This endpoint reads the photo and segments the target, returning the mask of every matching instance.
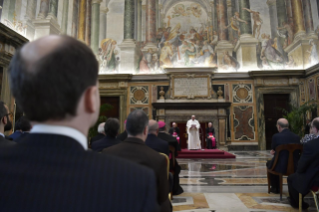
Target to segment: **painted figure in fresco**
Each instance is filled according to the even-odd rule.
[[[170,67],[172,66],[171,57],[173,56],[173,52],[170,42],[169,43],[168,41],[164,43],[164,47],[161,49],[160,60],[160,66],[166,66]]]
[[[262,34],[261,38],[263,39],[262,44],[261,57],[265,57],[267,59],[268,63],[271,67],[276,66],[279,68],[281,67],[282,68],[283,59],[279,51],[276,50],[273,46],[273,42],[270,37],[270,35]]]
[[[261,56],[260,58],[262,62],[262,69],[267,70],[272,69],[268,62],[266,57],[265,56]]]
[[[196,54],[196,49],[193,43],[187,42],[188,41],[183,41],[182,49],[181,52],[184,56],[185,67],[186,66],[190,66],[193,59],[195,58]]]
[[[213,60],[215,55],[215,53],[213,49],[208,43],[208,41],[204,41],[202,49],[200,52],[200,56],[194,60],[194,63],[198,64],[202,64],[207,66],[211,66],[213,64]]]
[[[289,68],[294,68],[295,66],[295,62],[291,54],[288,58],[288,62],[286,63],[286,67]]]
[[[164,42],[168,40],[170,34],[171,28],[172,27],[167,27],[164,32],[163,32],[161,37],[160,42],[158,45],[159,49],[160,48],[164,46]]]
[[[164,32],[163,29],[164,28],[158,28],[157,32],[156,33],[156,40],[157,42],[161,42],[162,37]]]
[[[247,8],[243,8],[243,10],[245,10],[249,12],[253,15],[252,18],[254,20],[253,31],[253,37],[257,36],[255,37],[258,39],[260,35],[260,33],[261,27],[263,23],[263,21],[260,16],[260,13],[256,11],[251,10]]]
[[[145,55],[143,55],[139,65],[140,71],[140,73],[149,73],[150,71],[147,60],[146,61]]]
[[[238,33],[238,38],[241,34],[240,29],[240,23],[243,23],[248,24],[248,22],[241,19],[240,19],[238,11],[237,13],[236,11],[233,17],[231,17],[231,23],[227,26],[224,28],[226,29],[230,27],[235,31]]]
[[[318,25],[315,31],[315,32],[318,37],[319,40],[319,27]]]
[[[292,23],[288,23],[284,21],[282,24],[282,27],[277,27],[278,30],[283,30],[284,28],[287,32],[288,37],[287,41],[287,45],[290,45],[293,41],[294,36],[293,29],[293,25]]]
[[[197,40],[199,41],[196,41],[195,45],[196,53],[196,57],[199,57],[200,56],[200,52],[202,47],[201,45],[201,41]]]
[[[236,59],[230,55],[228,51],[224,51],[224,55],[222,60],[222,64],[221,68],[229,71],[237,71],[240,67],[240,65]]]
[[[111,39],[105,39],[101,42],[102,56],[102,62],[103,60],[102,67],[105,69],[109,71],[115,71],[117,68],[117,61],[115,53],[115,50],[117,43],[115,40]]]
[[[153,51],[150,47],[147,52],[144,54],[146,55],[144,55],[147,62],[147,64],[149,68],[150,71],[152,67],[152,64],[151,66],[152,60]]]
[[[159,70],[159,63],[158,56],[155,52],[152,56],[151,69],[154,73],[155,72],[158,70]]]
[[[50,3],[50,13],[55,14],[57,14],[57,1],[53,0],[51,0]]]
[[[186,39],[193,43],[196,43],[196,41],[202,41],[203,39],[201,35],[193,28],[191,29],[190,30],[190,31],[188,35],[186,35]]]
[[[213,36],[210,44],[214,46],[216,46],[218,42],[218,35],[217,31],[213,31]]]
[[[309,53],[309,65],[312,66],[317,64],[318,62],[318,58],[317,47],[313,39],[312,38],[309,42],[310,47],[309,50],[306,51]]]
[[[194,14],[192,15],[198,18],[201,17],[202,13],[201,6],[199,4],[195,3],[194,3],[189,7],[186,9],[192,12],[190,13]]]

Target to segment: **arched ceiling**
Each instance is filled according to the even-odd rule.
[[[174,5],[178,3],[184,2],[189,1],[187,2],[192,2],[197,3],[203,7],[207,12],[211,12],[211,8],[210,4],[208,0],[177,0],[173,1],[169,0],[161,0],[162,2],[163,7],[163,11],[162,11],[165,15],[169,9]]]

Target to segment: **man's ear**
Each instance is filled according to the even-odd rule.
[[[148,135],[148,127],[147,125],[144,129],[143,133],[144,135]]]
[[[99,94],[97,86],[91,86],[85,91],[84,95],[85,111],[89,113],[95,113],[97,109],[98,108],[99,108],[97,104],[99,104]]]

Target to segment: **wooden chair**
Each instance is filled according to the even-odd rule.
[[[163,153],[158,153],[165,157],[167,164],[167,178],[169,181],[169,174],[170,170],[169,172],[170,166],[170,161],[167,155]],[[167,195],[169,196],[169,200],[173,199],[172,198],[172,192],[171,192]]]
[[[270,179],[269,177],[270,173],[279,176],[280,196],[280,200],[282,200],[283,180],[283,176],[288,176],[294,173],[295,172],[294,167],[293,153],[297,150],[300,150],[300,154],[302,152],[303,148],[304,147],[300,144],[284,144],[286,145],[281,145],[276,148],[276,156],[272,167],[270,170],[267,166],[267,171],[268,189],[268,193],[270,193]],[[277,173],[279,172],[274,171],[278,161],[280,153],[280,152],[284,150],[285,150],[289,152],[289,156],[288,161],[287,170],[285,174]]]
[[[319,192],[318,187],[315,187],[311,189],[310,192],[312,193],[315,203],[317,211],[319,212],[319,199],[318,201]],[[302,212],[302,195],[303,194],[299,193],[299,211]]]

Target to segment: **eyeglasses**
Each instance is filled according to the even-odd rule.
[[[6,114],[6,116],[13,116],[13,113],[12,112],[8,112],[10,113]]]

